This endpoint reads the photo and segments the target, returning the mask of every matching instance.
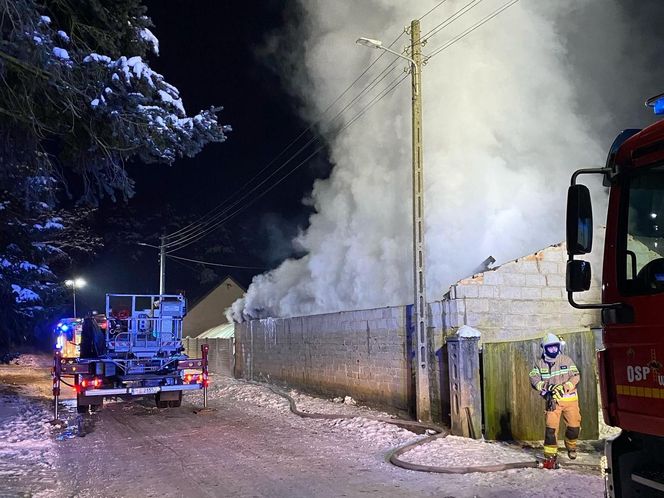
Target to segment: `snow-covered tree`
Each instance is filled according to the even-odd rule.
[[[54,271],[70,260],[72,252],[92,252],[100,243],[80,221],[90,214],[87,206],[95,206],[101,198],[131,197],[134,184],[124,168],[128,159],[147,163],[171,163],[179,157],[196,155],[207,143],[224,141],[228,127],[218,124],[216,113],[221,109],[213,107],[188,117],[177,89],[151,68],[145,57],[150,53],[158,54],[158,41],[150,31],[151,22],[139,0],[48,0],[38,3],[33,0],[0,0],[0,346],[30,334],[33,320],[45,317],[61,299],[62,290]],[[72,208],[66,211],[58,210],[63,200]]]

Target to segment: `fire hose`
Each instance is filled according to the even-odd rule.
[[[394,419],[379,417],[363,417],[371,420],[394,425],[404,428],[410,428],[435,432],[435,433],[417,441],[411,442],[390,451],[386,454],[386,460],[395,466],[409,470],[424,472],[448,474],[486,473],[503,471],[512,469],[529,468],[542,468],[542,462],[536,459],[531,461],[513,462],[500,464],[476,466],[442,467],[417,464],[399,459],[401,455],[419,446],[427,444],[437,439],[443,438],[449,435],[448,431],[438,425],[400,419]],[[335,420],[333,419],[351,419],[358,417],[354,415],[326,414],[304,412],[298,409],[295,400],[288,394],[273,386],[252,381],[247,381],[252,384],[267,388],[271,391],[287,400],[292,413],[302,418]],[[576,463],[561,465],[561,468],[591,468],[599,471],[599,465]]]

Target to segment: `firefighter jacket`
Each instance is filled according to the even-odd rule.
[[[540,392],[544,390],[549,386],[559,385],[563,385],[565,393],[559,401],[563,402],[568,401],[573,401],[578,399],[576,387],[580,379],[580,374],[575,364],[571,358],[561,353],[552,361],[547,361],[543,355],[536,361],[529,375],[532,387]]]

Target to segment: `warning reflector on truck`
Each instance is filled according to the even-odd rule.
[[[179,370],[190,369],[190,368],[195,369],[202,368],[204,362],[200,359],[194,359],[192,360],[182,360],[178,361],[178,367],[177,367]]]

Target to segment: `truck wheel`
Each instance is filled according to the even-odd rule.
[[[180,390],[178,399],[174,400],[172,400],[168,402],[170,407],[176,408],[181,406],[183,394],[182,396],[182,390],[181,392]]]
[[[155,394],[155,400],[157,408],[161,409],[168,408],[169,406],[169,401],[161,401],[160,393],[156,393],[158,394]]]

